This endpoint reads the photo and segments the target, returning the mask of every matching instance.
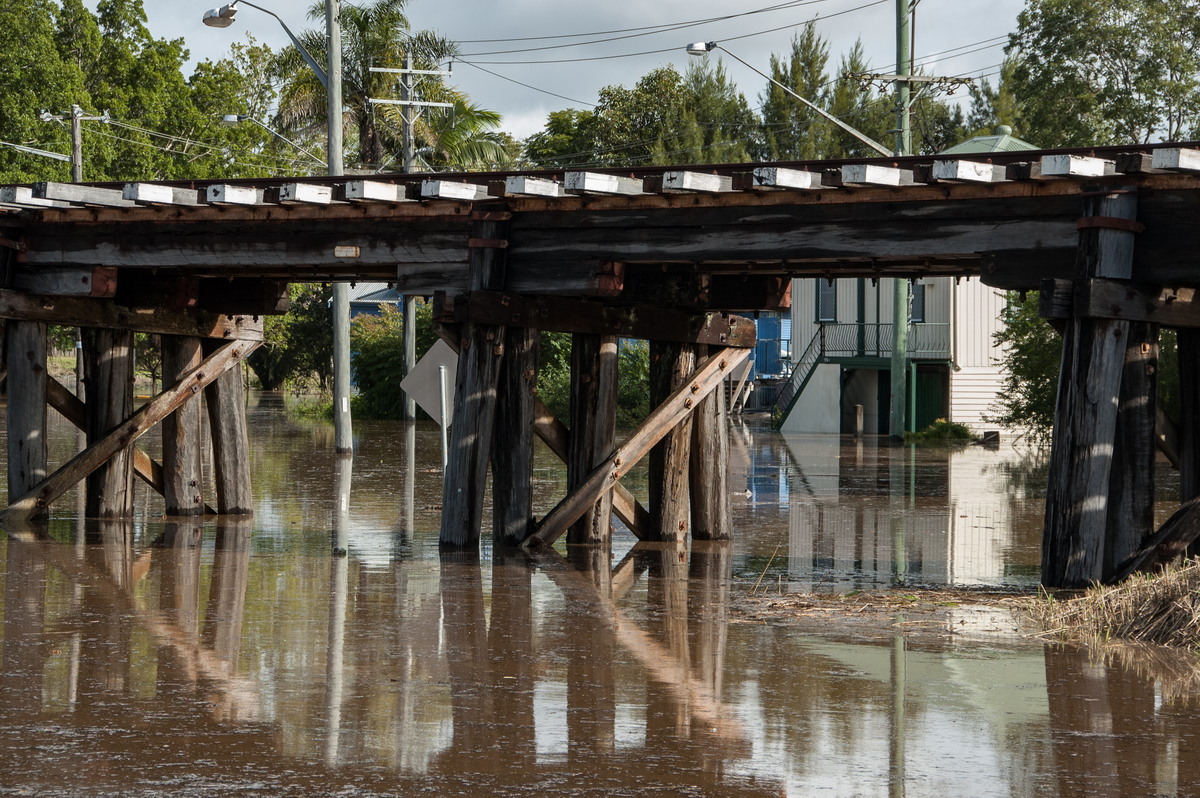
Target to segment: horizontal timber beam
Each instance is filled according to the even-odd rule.
[[[1149,322],[1176,328],[1200,328],[1200,291],[1194,288],[1153,286],[1099,278],[1075,281],[1052,278],[1043,281],[1039,302],[1041,315],[1049,319],[1077,317]]]
[[[65,296],[87,296],[101,298],[113,297],[117,289],[117,271],[116,267],[97,266],[95,267],[67,268],[17,269],[13,271],[11,287],[19,291],[37,294]]]
[[[106,435],[72,458],[31,491],[10,505],[0,516],[0,523],[6,527],[22,525],[123,449],[130,446],[198,392],[235,366],[259,346],[259,342],[231,341],[224,344],[197,367],[181,377],[178,383],[152,399]]]
[[[69,326],[132,330],[140,332],[262,342],[263,338],[263,320],[248,316],[225,316],[209,312],[178,309],[136,309],[117,305],[110,301],[86,297],[58,297],[28,294],[0,289],[0,318],[28,321],[40,321]]]
[[[449,299],[440,295],[435,301],[434,314],[442,322],[490,324],[531,328],[548,331],[617,336],[642,339],[707,344],[742,348],[756,346],[756,327],[752,320],[719,312],[692,313],[659,307],[614,307],[587,300],[551,296],[533,297],[499,292],[477,291]]]
[[[697,367],[696,371],[637,427],[623,444],[585,479],[574,492],[563,499],[538,525],[536,530],[521,546],[527,549],[538,549],[551,546],[605,491],[612,490],[620,477],[626,473],[664,437],[695,409],[699,402],[720,384],[736,366],[749,357],[751,349],[727,349],[709,357]]]

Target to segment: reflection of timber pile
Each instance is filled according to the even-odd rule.
[[[1200,561],[1192,560],[1182,567],[1169,569],[1157,575],[1136,575],[1120,585],[1092,588],[1079,597],[1064,601],[1038,602],[1031,610],[1047,633],[1103,641],[1115,639],[1196,648],[1200,643]]]

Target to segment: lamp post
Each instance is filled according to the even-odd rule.
[[[202,19],[206,26],[222,28],[228,27],[234,22],[238,5],[243,4],[273,16],[281,25],[291,41],[326,90],[328,131],[327,158],[329,176],[340,176],[344,174],[342,155],[342,62],[340,0],[325,0],[328,62],[327,69],[323,69],[278,15],[266,8],[243,0],[234,0],[227,5],[205,12]],[[340,454],[350,454],[353,449],[350,404],[349,291],[345,282],[334,282],[333,287],[333,332],[335,449]]]

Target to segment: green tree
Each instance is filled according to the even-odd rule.
[[[876,141],[886,144],[889,131],[895,127],[894,97],[855,80],[844,78],[848,74],[861,74],[870,71],[860,39],[839,61],[838,74],[841,78],[835,82],[829,94],[827,110],[834,116]],[[835,125],[831,125],[829,149],[821,156],[827,158],[850,157],[875,157],[878,153],[856,137]]]
[[[985,78],[969,87],[971,102],[965,123],[968,136],[991,135],[998,125],[1008,125],[1018,136],[1025,137],[1025,123],[1023,105],[1014,91],[1015,76],[1017,61],[1011,57],[1007,57],[1002,65],[997,84],[993,87],[989,80]]]
[[[1025,106],[1027,133],[1045,147],[1074,146],[1146,142],[1156,137],[1174,141],[1195,128],[1200,110],[1200,19],[1195,0],[1027,0],[1007,52],[1018,60],[1014,76],[1016,94]]]
[[[401,107],[372,104],[371,99],[395,98],[399,94],[396,74],[371,71],[372,67],[403,68],[406,57],[411,68],[431,70],[457,53],[455,44],[429,31],[412,32],[405,10],[409,0],[375,0],[367,4],[342,6],[344,123],[354,129],[352,160],[375,168],[394,162],[403,148]],[[470,102],[467,97],[435,76],[422,76],[414,82],[414,99],[455,104],[453,110],[427,109],[415,120],[416,146],[430,148],[434,160],[477,163],[483,160],[503,162],[507,151],[493,135],[500,117]],[[326,127],[326,97],[324,89],[294,46],[281,52],[278,69],[284,83],[280,94],[278,121],[288,132],[310,135]],[[320,64],[328,60],[324,30],[302,32],[298,39]],[[310,19],[324,19],[325,3],[317,2],[309,10]]]
[[[994,341],[1001,354],[999,361],[1004,373],[1002,387],[997,396],[996,412],[985,419],[1009,429],[1027,430],[1031,441],[1038,445],[1048,444],[1053,424],[1061,355],[1061,338],[1038,313],[1038,295],[1035,291],[1023,297],[1010,291],[1004,327],[995,334]]]
[[[60,56],[55,36],[56,7],[47,0],[15,0],[0,7],[0,140],[65,153],[70,152],[69,137],[62,128],[40,121],[39,111],[66,108],[83,94],[82,75],[77,67]],[[64,163],[0,146],[0,182],[13,183],[40,180],[69,180],[69,169]]]
[[[403,410],[404,396],[399,385],[404,375],[403,312],[393,305],[381,305],[378,315],[359,315],[353,319],[351,328],[352,372],[358,392],[354,399],[354,413],[366,418],[381,419],[401,419]],[[416,304],[416,349],[419,355],[429,350],[436,340],[431,323],[431,306],[423,301]]]
[[[683,78],[678,120],[661,134],[655,148],[654,161],[659,164],[686,163],[733,163],[751,161],[751,151],[759,149],[756,134],[760,128],[757,117],[749,107],[744,96],[729,78],[723,64],[718,61],[715,67],[709,59],[691,62]]]
[[[247,362],[264,390],[279,390],[287,384],[302,386],[314,381],[323,390],[327,389],[331,375],[332,353],[332,318],[331,303],[332,291],[330,285],[314,283],[294,283],[289,286],[291,305],[287,315],[266,317],[264,344],[248,357]]]
[[[773,82],[768,84],[761,98],[767,157],[772,160],[809,160],[827,157],[831,149],[831,124],[814,110],[800,102]],[[772,53],[769,73],[772,78],[815,105],[825,108],[829,99],[829,82],[826,71],[830,55],[829,43],[816,32],[814,24],[809,23],[792,41],[790,52],[784,58]]]
[[[597,137],[596,128],[599,123],[597,114],[592,111],[572,109],[551,112],[543,129],[527,138],[524,143],[524,154],[534,165],[546,168],[565,168],[592,165],[596,162]]]

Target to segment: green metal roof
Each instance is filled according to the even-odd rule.
[[[1039,149],[1036,146],[1013,136],[1011,126],[1001,125],[996,128],[994,135],[977,136],[946,149],[940,154],[970,154],[1030,150]]]

